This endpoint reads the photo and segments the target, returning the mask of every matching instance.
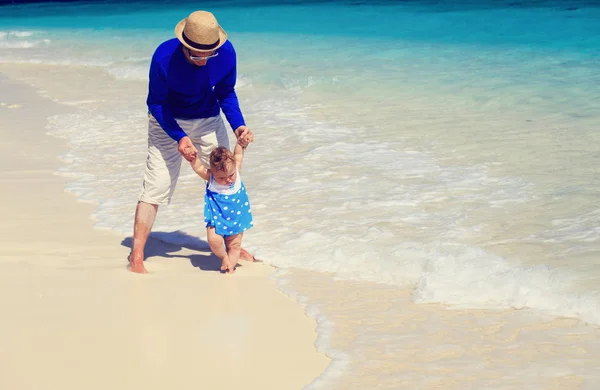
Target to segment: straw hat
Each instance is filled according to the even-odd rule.
[[[205,11],[197,11],[190,14],[187,18],[180,21],[176,26],[175,33],[180,42],[189,49],[196,51],[211,51],[215,50],[224,44],[227,39],[227,34],[219,25],[216,19],[212,13]]]

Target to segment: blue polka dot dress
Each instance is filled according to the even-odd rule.
[[[209,182],[207,185],[205,196],[205,205],[204,212],[206,227],[214,227],[217,234],[223,236],[228,236],[238,234],[244,232],[253,226],[251,208],[245,186],[242,182],[241,177],[238,170],[236,181],[230,185],[222,185],[216,182],[211,173]]]

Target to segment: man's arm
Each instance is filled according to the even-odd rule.
[[[231,68],[224,78],[217,83],[213,89],[225,116],[233,131],[237,129],[241,126],[245,126],[245,122],[239,106],[239,102],[235,90],[237,74],[236,65],[236,55],[234,49],[231,47],[232,63]]]
[[[153,58],[150,66],[149,79],[149,91],[147,100],[147,104],[150,112],[165,131],[171,138],[178,142],[187,135],[179,125],[175,119],[172,113],[166,104],[168,95],[168,85],[166,79],[166,74],[162,68],[160,63]]]

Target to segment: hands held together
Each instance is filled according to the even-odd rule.
[[[179,153],[189,162],[195,161],[197,157],[197,150],[188,136],[184,136],[186,137],[181,138],[179,142],[178,149]]]
[[[234,132],[237,138],[238,144],[244,148],[244,149],[254,140],[254,136],[252,132],[248,127],[244,126],[239,126]]]
[[[198,151],[188,136],[185,136],[179,141],[178,150],[185,159],[190,162],[194,161],[197,157]],[[254,140],[254,136],[252,132],[248,127],[244,126],[240,126],[233,132],[236,136],[238,144],[244,149]]]

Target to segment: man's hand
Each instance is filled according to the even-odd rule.
[[[238,141],[238,143],[243,147],[241,148],[245,148],[254,140],[254,136],[252,132],[248,127],[244,126],[239,126],[234,132]]]
[[[178,150],[186,160],[190,162],[194,161],[197,157],[197,150],[188,136],[184,136],[186,137],[181,138],[178,146]]]

